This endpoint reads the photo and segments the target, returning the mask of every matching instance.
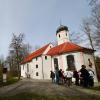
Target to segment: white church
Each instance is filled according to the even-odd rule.
[[[72,70],[72,71],[76,69],[78,72],[81,68],[81,65],[86,65],[87,69],[91,69],[93,70],[95,74],[95,81],[97,81],[95,66],[94,62],[93,55],[94,50],[93,50],[89,48],[82,47],[78,45],[71,42],[69,38],[69,32],[68,27],[62,25],[60,26],[59,26],[56,32],[57,42],[58,42],[57,46],[52,46],[54,45],[50,43],[46,45],[39,49],[27,56],[21,64],[21,76],[23,77],[27,77],[27,75],[30,75],[30,78],[35,79],[50,79],[50,70],[55,71],[55,67],[59,67],[57,68],[64,70],[62,71],[66,71],[66,69],[68,69]],[[92,64],[92,67],[90,68],[89,66],[90,60]]]

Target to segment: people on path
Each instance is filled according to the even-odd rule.
[[[63,85],[63,83],[67,85],[67,86],[71,86],[72,84],[72,78],[75,78],[75,85],[79,86],[79,85],[87,88],[88,87],[93,87],[94,85],[94,75],[95,75],[93,70],[91,69],[89,69],[87,70],[85,65],[82,65],[80,70],[79,71],[75,70],[72,72],[72,71],[68,69],[64,72],[64,70],[63,72],[61,68],[60,71],[58,67],[55,67],[55,73],[52,71],[51,70],[50,77],[51,79],[52,77],[52,83],[56,82],[54,83],[58,84],[62,83]]]
[[[68,69],[67,69],[65,73],[66,83],[67,86],[71,86],[72,84],[72,82],[73,72]]]
[[[50,75],[51,80],[52,78],[52,83],[55,83],[55,73],[53,71],[49,71],[51,72]]]
[[[55,67],[55,75],[56,83],[59,84],[59,68],[57,67]]]
[[[75,78],[75,85],[79,86],[79,74],[76,69],[73,73],[73,77]]]
[[[80,78],[81,76],[82,86],[84,87],[88,87],[89,85],[89,74],[88,70],[87,70],[85,65],[80,66],[82,67],[80,70],[81,74]]]
[[[93,70],[89,69],[88,72],[89,70],[89,86],[92,87],[94,86],[94,75],[95,75]]]

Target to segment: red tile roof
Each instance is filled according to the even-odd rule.
[[[86,48],[80,46],[70,42],[65,42],[67,43],[64,43],[55,47],[51,48],[48,52],[47,54],[52,56],[61,54],[71,52],[80,51],[84,51],[88,50],[93,52],[94,50]]]
[[[71,52],[81,51],[85,51],[94,52],[94,50],[87,48],[85,48],[70,42],[65,42],[67,43],[64,43],[60,45],[54,47],[50,49],[47,53],[47,55],[48,55],[52,56],[61,54]],[[47,45],[46,45],[43,47],[37,50],[31,54],[27,56],[21,64],[23,64],[31,61],[32,59],[42,55],[45,50],[46,50],[49,45],[48,43]]]
[[[32,59],[42,55],[45,50],[46,50],[49,45],[48,43],[47,45],[46,45],[32,53],[25,58],[21,64],[23,64],[31,61]]]

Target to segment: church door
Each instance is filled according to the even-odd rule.
[[[75,70],[75,63],[74,56],[73,55],[69,55],[66,57],[67,61],[68,69],[71,70]]]
[[[58,59],[56,58],[54,58],[54,68],[58,67]]]

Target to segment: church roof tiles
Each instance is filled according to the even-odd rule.
[[[42,55],[45,50],[46,50],[49,45],[48,43],[47,45],[46,45],[39,49],[27,56],[21,64],[23,64],[27,62],[30,62],[32,59]]]
[[[52,56],[61,54],[65,53],[74,52],[80,51],[84,52],[85,51],[94,52],[94,50],[87,48],[82,47],[71,42],[66,42],[62,44],[51,48],[47,53],[46,55],[48,55]],[[47,45],[46,45],[32,53],[33,54],[28,55],[21,64],[22,64],[32,61],[32,59],[42,55],[45,50],[46,50],[49,45],[48,43]]]
[[[81,51],[89,51],[93,52],[94,50],[82,47],[73,43],[69,42],[66,42],[62,44],[54,47],[49,50],[47,54],[48,55],[52,56],[61,54],[70,52]]]

